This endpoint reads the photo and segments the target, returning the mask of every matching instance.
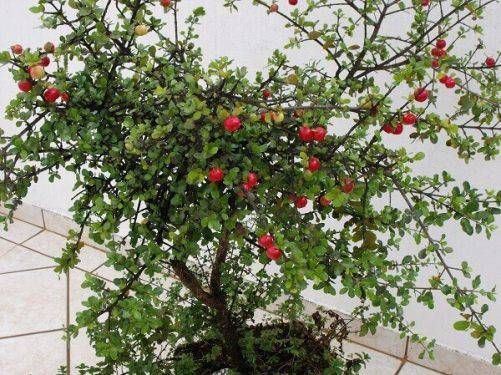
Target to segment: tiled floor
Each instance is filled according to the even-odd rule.
[[[66,365],[75,373],[74,367],[83,361],[89,363],[96,360],[84,334],[72,341],[63,341],[64,329],[74,319],[74,315],[81,307],[80,302],[87,297],[87,291],[80,288],[85,272],[92,272],[104,278],[113,276],[113,272],[102,265],[106,259],[105,252],[89,246],[83,247],[80,268],[73,270],[67,275],[59,275],[54,272],[53,257],[59,254],[65,242],[65,238],[43,227],[44,222],[35,222],[40,226],[17,220],[10,227],[8,233],[0,228],[0,374],[19,375],[42,375],[55,374],[59,366]],[[430,375],[439,373],[411,363],[395,354],[388,354],[351,342],[346,342],[345,347],[347,352],[367,352],[371,357],[368,368],[362,373],[372,375],[398,374],[403,375]],[[400,355],[406,359],[407,352]]]

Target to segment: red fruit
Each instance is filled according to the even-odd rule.
[[[427,100],[429,95],[428,91],[424,88],[419,88],[415,90],[414,95],[415,100],[419,102],[423,102]]]
[[[24,92],[28,92],[32,89],[33,85],[31,81],[25,80],[18,82],[18,86],[20,90],[20,91]]]
[[[236,116],[228,116],[224,121],[224,127],[226,131],[231,132],[235,132],[239,130],[241,126],[241,122],[239,118]]]
[[[297,198],[295,202],[295,206],[299,209],[303,208],[307,205],[308,201],[307,197],[305,196],[301,196]]]
[[[425,7],[429,5],[430,4],[430,0],[422,0],[421,5]]]
[[[220,168],[211,168],[209,171],[208,178],[210,182],[216,183],[221,182],[224,178],[224,171]]]
[[[438,39],[436,42],[436,47],[440,49],[444,49],[445,48],[447,44],[445,40],[443,39]]]
[[[318,171],[320,169],[321,165],[320,161],[319,159],[315,157],[311,157],[309,160],[308,165],[308,170],[312,172]]]
[[[45,67],[49,66],[50,62],[50,58],[47,56],[43,56],[40,61],[40,65],[44,67]]]
[[[47,42],[44,46],[44,48],[45,52],[50,53],[54,53],[55,49],[55,45],[51,42]]]
[[[171,4],[171,0],[160,0],[160,4],[164,7],[169,7]]]
[[[496,63],[496,60],[492,57],[487,57],[485,61],[485,65],[490,68],[495,67]]]
[[[320,142],[324,140],[327,134],[327,130],[325,128],[321,127],[317,127],[312,130],[313,134],[313,137],[315,141]]]
[[[413,125],[415,124],[417,120],[417,116],[411,112],[408,112],[404,114],[402,118],[403,123],[407,125]]]
[[[276,261],[280,259],[282,255],[282,254],[281,250],[274,246],[273,246],[266,248],[266,253],[269,259]]]
[[[314,134],[312,130],[304,125],[300,127],[299,132],[299,138],[304,142],[309,142],[313,140],[314,138]]]
[[[431,51],[431,55],[435,57],[439,57],[441,52],[440,53],[441,49],[440,48],[434,47]]]
[[[392,125],[390,123],[386,123],[385,125],[384,123],[382,130],[387,133],[389,134],[393,134],[394,129]]]
[[[269,99],[271,96],[272,95],[270,91],[266,89],[264,91],[263,89],[262,95],[265,100]]]
[[[456,86],[456,82],[454,78],[450,77],[449,76],[445,83],[445,86],[448,88],[454,88]]]
[[[294,6],[298,4],[298,0],[289,0],[289,4]]]
[[[252,187],[249,183],[244,183],[242,186],[245,191],[248,192],[251,190],[252,190],[253,185]]]
[[[397,123],[394,128],[393,130],[393,134],[398,135],[400,135],[403,131],[403,127],[402,123]]]
[[[257,174],[253,172],[249,172],[247,176],[247,180],[246,183],[251,187],[253,187],[257,185],[258,183],[258,176]]]
[[[266,116],[267,118],[267,112],[260,112],[260,118],[261,122],[265,122],[267,121]]]
[[[279,8],[278,4],[271,4],[269,9],[270,13],[277,12]]]
[[[440,61],[437,59],[433,59],[431,63],[432,68],[437,69],[440,67]]]
[[[319,202],[322,207],[326,207],[330,206],[331,202],[331,200],[327,199],[326,196],[321,196],[319,200]]]
[[[53,103],[59,98],[61,94],[59,90],[57,88],[53,87],[49,87],[43,94],[44,100],[49,103]]]
[[[341,187],[341,189],[344,193],[348,194],[352,192],[354,188],[355,184],[353,179],[349,178],[344,178],[343,183]]]
[[[67,102],[70,100],[70,96],[69,93],[65,92],[61,94],[61,97],[62,101]]]
[[[274,245],[274,238],[270,234],[266,234],[261,236],[260,236],[258,241],[260,246],[266,249]]]
[[[45,76],[45,72],[44,68],[40,65],[36,65],[28,68],[28,72],[33,80],[37,80],[41,79]]]
[[[21,45],[17,44],[11,46],[11,50],[13,53],[18,55],[22,53],[23,51],[23,47]]]
[[[449,76],[445,75],[443,75],[443,76],[439,78],[439,82],[443,83],[444,84],[446,83],[449,78]]]

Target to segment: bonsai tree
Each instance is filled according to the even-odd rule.
[[[0,54],[1,62],[8,66],[21,91],[6,108],[6,117],[18,125],[15,133],[0,132],[2,178],[0,200],[12,211],[3,219],[7,225],[32,184],[42,177],[55,181],[63,168],[76,176],[72,213],[81,230],[69,233],[68,244],[57,260],[59,273],[78,265],[84,227],[89,227],[91,240],[107,246],[108,264],[121,274],[111,282],[88,274],[84,286],[94,291],[67,335],[76,335],[83,327],[100,359],[97,364],[80,364],[81,373],[108,374],[212,373],[226,368],[235,373],[358,373],[367,358],[363,355],[346,358],[339,343],[353,330],[352,319],[359,319],[358,334],[373,334],[379,326],[392,327],[422,346],[424,355],[433,352],[433,341],[414,331],[413,322],[406,318],[405,307],[413,301],[433,309],[435,298],[444,298],[459,314],[450,326],[471,335],[481,346],[492,345],[492,363],[500,364],[501,355],[494,338],[495,328],[483,319],[489,308],[485,301],[495,299],[494,289],[484,288],[467,263],[456,264],[447,257],[453,251],[440,227],[449,222],[457,223],[467,234],[491,235],[501,199],[499,191],[481,191],[467,182],[456,181],[448,171],[432,175],[413,174],[412,166],[426,158],[426,154],[395,145],[397,137],[405,144],[431,143],[452,149],[463,162],[482,157],[491,161],[499,154],[499,84],[496,77],[498,52],[484,50],[480,20],[486,10],[496,11],[494,0],[374,0],[362,1],[292,0],[279,2],[225,0],[220,2],[239,18],[238,7],[247,2],[261,8],[263,17],[278,17],[290,33],[289,41],[271,54],[264,71],[253,74],[224,57],[206,62],[196,38],[205,10],[186,1],[154,0],[40,0],[30,10],[41,15],[44,28],[61,29],[60,41],[31,49],[17,45]],[[301,294],[309,286],[331,295],[342,293],[356,299],[357,306],[348,318],[329,311],[305,314]],[[307,45],[319,47],[309,63],[296,63],[286,52]],[[403,238],[415,241],[412,251],[399,252]],[[273,310],[271,318],[258,319],[258,311]],[[433,275],[425,284],[419,279],[427,272]],[[446,97],[450,105],[438,104],[439,97]],[[387,26],[399,22],[398,32]],[[479,38],[470,44],[469,34]]]

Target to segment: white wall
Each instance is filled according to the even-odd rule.
[[[183,0],[182,6],[205,5],[208,13],[200,30],[200,44],[205,48],[207,60],[225,55],[235,59],[236,63],[248,66],[253,70],[263,68],[267,58],[272,50],[280,47],[287,38],[289,32],[281,27],[282,21],[275,15],[266,15],[262,9],[246,5],[241,7],[241,12],[231,14],[221,6],[222,1],[206,0]],[[452,171],[459,181],[467,180],[482,188],[499,188],[501,180],[499,172],[500,161],[484,163],[481,159],[465,164],[456,158],[454,152],[440,145],[433,146],[429,144],[413,143],[406,137],[397,138],[388,138],[389,142],[415,150],[420,149],[427,152],[427,158],[416,168],[416,172],[429,174],[446,169]],[[40,29],[37,16],[27,12],[27,8],[35,4],[35,0],[0,0],[0,50],[8,48],[11,44],[18,43],[27,46],[40,46],[50,39],[57,43],[57,38],[52,31]],[[490,242],[481,237],[469,238],[456,225],[450,225],[443,230],[449,234],[449,241],[457,252],[452,259],[467,259],[476,271],[482,272],[485,285],[501,284],[501,255],[499,248],[501,237],[498,231]],[[437,337],[439,342],[471,354],[486,358],[490,358],[490,349],[482,350],[467,336],[453,331],[451,324],[458,316],[444,303],[437,302],[437,308],[433,311],[429,311],[419,306],[411,306],[408,311],[410,319],[418,319],[417,330],[426,335]],[[25,201],[47,209],[66,214],[70,205],[72,181],[71,177],[65,174],[63,180],[52,184],[42,181],[35,185]],[[497,22],[495,15],[500,13],[499,5],[494,5],[484,23],[487,35],[485,39],[488,53],[494,54],[499,46],[496,42],[496,36],[501,34],[501,23]],[[0,68],[0,108],[3,108],[17,91],[16,85],[5,68]],[[308,297],[320,303],[347,311],[354,303],[346,298],[326,296],[313,292],[307,292]],[[304,61],[316,55],[316,50],[312,44],[300,53],[294,52],[292,55],[296,61]],[[489,315],[489,320],[501,330],[501,303],[496,303]],[[1,117],[0,126],[13,128]],[[287,0],[280,0],[281,9],[287,9]],[[403,251],[411,251],[415,248],[409,242]],[[394,23],[392,27],[399,27],[399,23]],[[498,334],[498,342],[501,342],[501,334]],[[244,0],[247,5],[251,0]]]

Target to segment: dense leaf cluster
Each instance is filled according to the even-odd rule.
[[[30,10],[41,14],[44,27],[65,30],[52,54],[51,48],[1,52],[0,61],[9,65],[15,81],[33,85],[13,99],[6,110],[7,118],[17,122],[17,132],[8,135],[0,129],[1,169],[0,200],[14,210],[41,175],[56,180],[62,167],[75,175],[73,213],[82,230],[70,233],[68,245],[58,260],[60,272],[77,265],[84,227],[89,227],[91,239],[109,248],[109,264],[121,275],[111,281],[89,275],[84,285],[94,292],[69,335],[84,327],[101,362],[80,365],[82,373],[207,373],[228,367],[241,373],[357,373],[365,358],[347,359],[329,343],[345,338],[351,326],[337,316],[304,316],[301,294],[308,286],[332,295],[343,293],[360,301],[352,315],[360,320],[359,334],[374,333],[379,325],[395,328],[431,353],[434,342],[418,335],[405,317],[405,307],[414,300],[432,309],[439,293],[461,314],[453,328],[469,332],[482,346],[489,342],[494,348],[493,363],[500,364],[501,357],[494,341],[495,329],[482,320],[489,307],[481,301],[495,299],[494,290],[484,289],[467,264],[451,265],[446,257],[452,250],[438,228],[453,220],[467,233],[491,235],[501,199],[499,191],[482,192],[467,183],[459,183],[447,172],[431,176],[414,175],[411,167],[426,156],[390,146],[393,137],[444,143],[467,161],[480,153],[489,161],[499,154],[499,87],[495,67],[486,67],[481,57],[482,42],[465,55],[455,55],[453,47],[469,33],[482,33],[476,22],[493,1],[433,1],[426,7],[419,1],[372,0],[335,2],[312,0],[289,9],[270,12],[270,4],[257,0],[252,2],[271,17],[282,17],[292,36],[283,50],[278,50],[268,59],[268,69],[253,76],[225,57],[203,64],[203,52],[197,45],[197,27],[206,10],[196,7],[182,20],[179,11],[192,8],[188,1],[173,1],[164,7],[156,0],[41,0]],[[301,48],[306,42],[318,45],[321,59],[298,66],[282,51]],[[448,39],[447,53],[433,69],[430,49],[442,38]],[[395,36],[382,30],[397,17],[409,17],[409,27]],[[271,262],[258,240],[269,232],[280,259]],[[275,318],[267,325],[256,324],[256,312],[276,307]],[[436,104],[439,95],[449,95],[455,104],[446,114]],[[438,80],[446,75],[454,80],[455,89],[444,92]],[[36,69],[47,54],[53,60],[41,77]],[[413,238],[414,249],[399,254],[403,238]],[[419,275],[431,267],[435,274],[424,286]],[[328,129],[327,137],[308,135],[308,129]],[[230,132],[226,119],[237,116],[240,125]],[[54,101],[46,91],[55,88],[66,96]],[[224,0],[224,5],[235,11],[244,1]],[[416,116],[411,125],[401,125],[404,114]],[[257,175],[256,184],[246,185],[251,172]],[[350,126],[342,131],[335,127],[340,121]]]

